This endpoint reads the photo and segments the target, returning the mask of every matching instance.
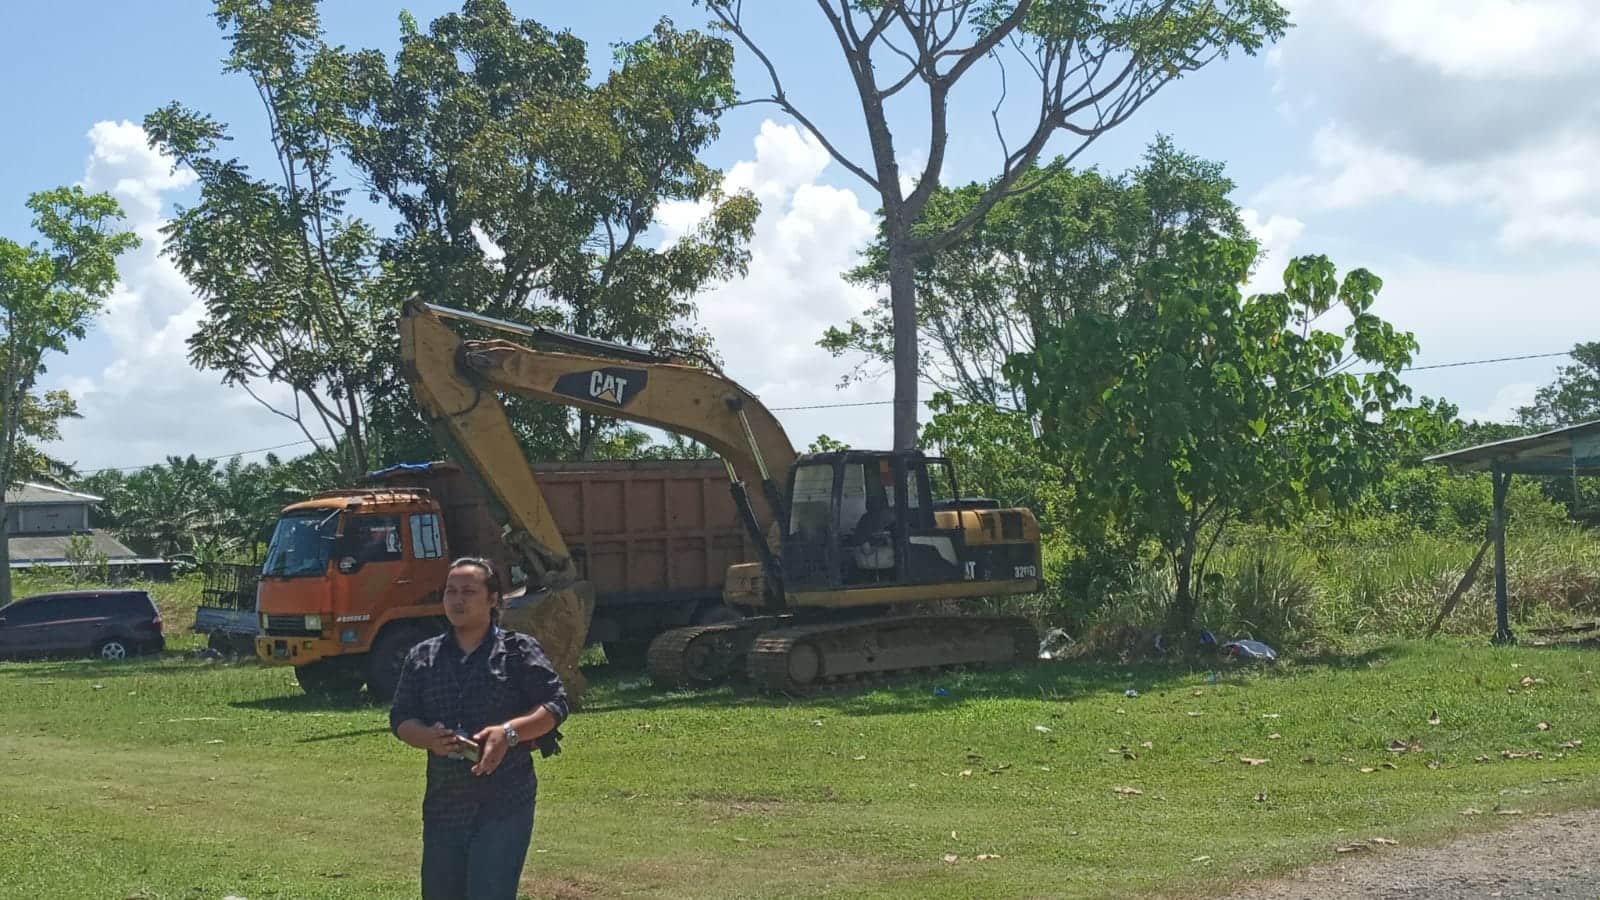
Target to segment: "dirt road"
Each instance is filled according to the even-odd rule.
[[[1327,863],[1229,895],[1230,900],[1349,900],[1353,898],[1427,898],[1454,900],[1485,898],[1585,898],[1600,898],[1600,809],[1533,817],[1504,830],[1462,838],[1437,847],[1419,848],[1372,846]]]

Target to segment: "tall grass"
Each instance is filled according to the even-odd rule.
[[[1203,579],[1197,579],[1196,625],[1226,637],[1253,637],[1283,648],[1336,645],[1358,636],[1421,636],[1464,575],[1480,543],[1468,535],[1437,534],[1372,521],[1359,526],[1274,532],[1240,528],[1212,553]],[[1536,522],[1509,531],[1507,546],[1508,609],[1514,630],[1600,619],[1600,536],[1571,523]],[[1092,642],[1121,647],[1144,641],[1166,626],[1175,588],[1170,566],[1153,559],[1132,566],[1102,595],[1092,598],[1052,596],[1057,619],[1067,619]],[[1492,552],[1440,630],[1457,634],[1489,634],[1494,628],[1494,566]],[[1043,621],[1051,618],[1049,611],[1032,611]]]

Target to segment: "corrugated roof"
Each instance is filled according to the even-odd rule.
[[[1490,442],[1428,457],[1424,461],[1445,465],[1462,472],[1487,471],[1494,467],[1513,474],[1556,475],[1600,475],[1600,419],[1527,436]]]
[[[67,561],[67,544],[75,535],[60,534],[56,535],[20,535],[11,537],[8,542],[12,566]],[[142,559],[139,554],[117,541],[109,532],[94,530],[89,533],[92,552],[103,553],[110,562]]]
[[[84,493],[75,492],[57,487],[28,482],[21,482],[5,491],[5,500],[6,504],[36,504],[97,503],[102,502],[104,498]]]

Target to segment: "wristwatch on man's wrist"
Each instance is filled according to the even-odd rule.
[[[517,732],[510,723],[506,723],[502,726],[508,747],[515,747],[519,742],[519,737]]]

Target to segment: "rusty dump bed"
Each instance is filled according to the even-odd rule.
[[[577,565],[579,577],[594,584],[598,607],[719,599],[728,566],[758,558],[731,499],[725,467],[717,459],[535,463],[532,468],[557,525]],[[452,555],[483,555],[508,564],[513,556],[500,542],[500,529],[478,484],[453,463],[435,463],[382,474],[384,486],[426,488],[441,503]]]

